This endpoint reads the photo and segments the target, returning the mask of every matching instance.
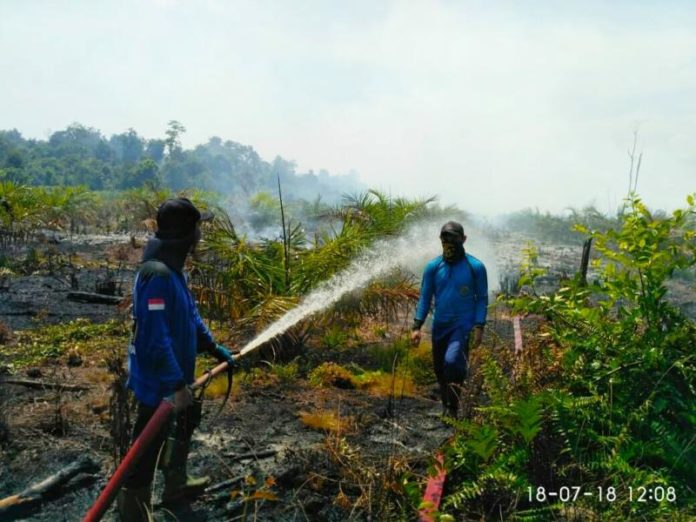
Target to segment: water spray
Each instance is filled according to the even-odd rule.
[[[442,223],[430,220],[419,222],[408,228],[405,233],[395,238],[378,241],[356,259],[345,269],[311,292],[295,307],[269,326],[241,349],[240,356],[248,353],[279,335],[309,316],[326,309],[337,302],[348,293],[365,287],[373,280],[399,267],[403,267],[418,274],[426,262],[436,256],[440,251],[439,230]],[[492,251],[488,248],[482,248],[488,243],[474,232],[475,241],[474,250],[488,267],[487,261]],[[497,276],[489,272],[488,281],[498,281]]]

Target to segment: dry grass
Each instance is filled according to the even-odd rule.
[[[330,462],[334,465],[339,476],[338,492],[334,498],[334,504],[350,512],[349,519],[402,520],[403,512],[395,501],[394,494],[403,495],[403,489],[400,478],[411,469],[408,460],[403,456],[392,454],[378,458],[362,453],[358,447],[354,446],[339,432],[330,432],[325,439],[324,447]],[[402,516],[398,516],[399,511]]]
[[[90,383],[97,384],[110,384],[113,380],[113,376],[107,370],[100,368],[90,368],[83,374],[85,380]]]
[[[299,412],[300,421],[305,425],[313,429],[330,432],[339,433],[345,433],[346,431],[353,430],[355,426],[355,422],[353,418],[349,416],[340,416],[332,410],[317,410],[313,412]]]
[[[432,344],[429,338],[423,338],[419,345],[419,346],[411,348],[409,353],[411,358],[419,363],[421,363],[425,366],[428,366],[432,368]]]
[[[397,373],[396,375],[380,372],[368,372],[354,378],[358,388],[366,391],[372,395],[382,397],[386,397],[391,395],[398,396],[414,396],[416,393],[416,385],[413,379],[410,375]]]
[[[81,410],[74,404],[69,403],[69,397],[64,397],[59,393],[51,393],[45,395],[43,399],[27,405],[20,411],[16,410],[12,411],[9,423],[13,430],[22,429],[36,429],[55,437],[63,437],[69,434],[71,426],[76,424],[85,419],[85,412]],[[87,414],[88,418],[92,412]]]
[[[400,396],[415,396],[417,389],[416,382],[410,373],[398,370],[395,374],[390,372],[378,371],[365,372],[355,375],[345,368],[333,362],[326,362],[314,369],[309,376],[309,383],[316,387],[335,387],[345,389],[352,389],[356,388],[367,392],[372,395],[386,397],[391,395]]]
[[[432,347],[430,339],[423,339],[418,347],[409,348],[408,357],[402,364],[416,383],[422,385],[431,383],[435,381],[435,377],[433,364]]]

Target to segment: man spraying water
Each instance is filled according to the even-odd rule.
[[[118,509],[121,522],[147,521],[151,519],[151,493],[155,470],[158,460],[164,474],[163,503],[172,503],[201,492],[208,482],[208,477],[195,478],[187,475],[187,463],[193,431],[198,425],[201,414],[201,402],[193,400],[189,387],[194,381],[195,358],[199,353],[208,352],[220,361],[233,364],[232,355],[224,346],[215,343],[211,334],[199,315],[195,301],[188,288],[184,268],[186,257],[193,252],[201,237],[200,222],[213,218],[210,213],[201,213],[187,198],[169,199],[160,206],[157,215],[158,230],[155,237],[148,240],[133,288],[133,336],[129,351],[129,374],[128,387],[133,391],[138,403],[137,416],[132,436],[132,443],[139,437],[165,397],[169,397],[177,414],[164,429],[160,429],[156,438],[127,477],[118,498]]]
[[[416,347],[422,338],[421,328],[429,312],[434,296],[434,309],[432,329],[432,348],[434,368],[439,384],[444,413],[456,418],[459,412],[461,388],[468,369],[469,340],[473,329],[473,347],[480,345],[487,315],[488,291],[486,268],[480,260],[465,252],[464,245],[466,238],[462,224],[450,220],[442,228],[440,234],[443,254],[431,260],[424,269],[419,301],[416,310],[411,338]]]

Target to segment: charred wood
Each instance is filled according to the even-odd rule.
[[[12,520],[25,517],[29,513],[36,510],[44,502],[59,497],[63,494],[74,490],[93,482],[96,476],[91,474],[97,472],[99,468],[97,464],[88,457],[84,456],[38,483],[31,486],[19,493],[0,500],[0,519],[5,520]]]
[[[236,484],[243,481],[247,475],[240,475],[230,479],[220,482],[216,484],[212,485],[205,489],[204,494],[210,494],[219,492]]]
[[[587,274],[589,262],[592,241],[591,237],[584,242],[581,260],[581,265],[580,269],[581,275],[581,284],[586,287],[587,281]]]
[[[0,378],[0,384],[18,385],[35,389],[39,389],[43,390],[48,389],[54,389],[64,391],[85,391],[91,389],[91,386],[85,385],[72,385],[68,384],[34,380],[5,378]]]
[[[86,303],[105,304],[110,304],[115,305],[120,304],[124,297],[119,296],[107,295],[95,293],[76,291],[72,291],[68,293],[67,298],[73,301]]]
[[[274,456],[278,450],[270,449],[257,452],[249,452],[240,454],[230,453],[224,455],[234,461],[248,459],[259,459],[268,458]]]

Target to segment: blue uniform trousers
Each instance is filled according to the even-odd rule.
[[[470,333],[470,329],[466,329],[460,326],[447,328],[443,328],[433,325],[432,344],[433,361],[435,373],[439,383],[443,405],[447,410],[456,415],[459,407],[460,397],[460,389],[467,375],[468,369],[468,349]]]

